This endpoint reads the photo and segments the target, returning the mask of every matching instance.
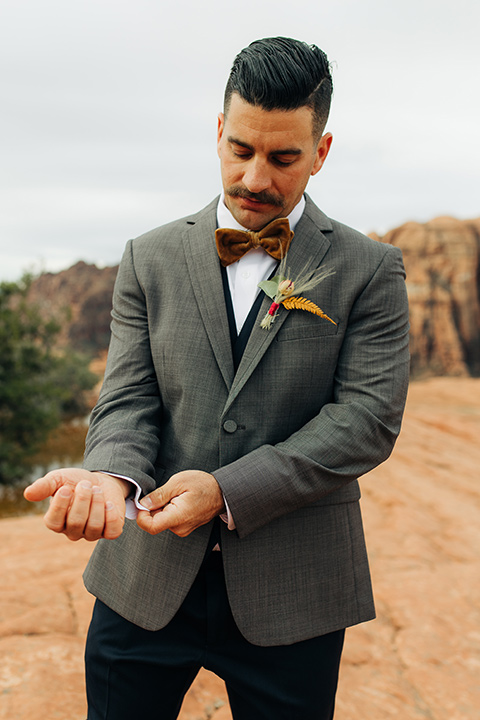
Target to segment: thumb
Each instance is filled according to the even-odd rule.
[[[91,472],[78,468],[61,468],[49,472],[44,476],[38,479],[31,485],[26,488],[24,492],[24,497],[29,501],[37,502],[45,499],[55,494],[59,488],[69,484],[73,490],[80,480],[92,481],[93,475]]]
[[[162,508],[169,503],[173,496],[174,496],[171,485],[167,482],[166,484],[156,489],[149,494],[142,498],[139,502],[146,510],[151,511],[157,510]]]
[[[57,483],[56,479],[49,474],[38,479],[24,490],[24,497],[29,501],[37,502],[54,495],[58,488],[63,483]]]

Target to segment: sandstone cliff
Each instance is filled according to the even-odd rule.
[[[410,307],[411,337],[410,343],[412,376],[439,375],[463,376],[480,374],[480,220],[462,221],[447,217],[440,217],[424,224],[409,222],[389,232],[381,238],[372,234],[377,240],[397,246],[402,250],[407,274],[407,285]]]

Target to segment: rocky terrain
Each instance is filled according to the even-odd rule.
[[[410,222],[392,230],[382,237],[372,234],[376,240],[398,246],[403,252],[407,276],[407,286],[410,302],[411,332],[412,376],[417,378],[435,375],[466,376],[480,374],[480,220],[463,221],[443,216],[423,224]],[[67,312],[62,340],[78,349],[89,350],[95,353],[106,348],[108,344],[111,298],[117,267],[98,269],[81,262],[71,268],[56,274],[47,273],[40,276],[34,283],[31,293],[33,299],[58,315]]]
[[[474,720],[480,708],[480,491],[478,482],[480,462],[480,379],[463,378],[436,378],[411,384],[403,430],[391,460],[362,479],[364,517],[377,605],[377,620],[349,630],[341,671],[336,720]],[[0,720],[85,720],[85,707],[82,659],[84,640],[93,600],[82,587],[80,575],[93,546],[83,542],[75,544],[46,530],[39,516],[0,520]],[[180,720],[231,720],[223,682],[203,671],[186,697]]]

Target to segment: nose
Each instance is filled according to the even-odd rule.
[[[271,177],[270,170],[266,161],[257,156],[253,156],[247,164],[243,177],[243,183],[248,190],[252,193],[258,193],[271,187]]]

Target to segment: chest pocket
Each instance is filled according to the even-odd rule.
[[[300,324],[296,323],[294,326],[284,327],[280,330],[275,339],[276,342],[285,342],[297,340],[318,339],[323,337],[336,336],[339,332],[339,324],[335,325],[327,320],[313,316],[314,323],[310,322]]]

